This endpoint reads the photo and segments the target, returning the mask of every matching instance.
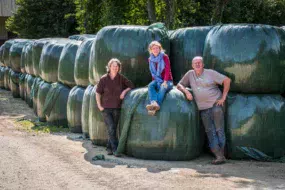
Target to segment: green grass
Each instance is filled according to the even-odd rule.
[[[18,127],[18,130],[24,130],[28,132],[43,133],[52,133],[65,132],[69,132],[69,129],[61,126],[56,126],[50,125],[47,123],[37,121],[33,121],[24,119],[19,119],[21,120],[16,120],[15,122]]]

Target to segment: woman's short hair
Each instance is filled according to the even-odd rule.
[[[165,52],[165,51],[162,47],[161,43],[160,43],[157,41],[152,41],[149,45],[148,50],[150,54],[152,53],[151,50],[153,46],[158,46],[159,47],[161,52]]]
[[[120,63],[119,59],[115,58],[114,58],[110,59],[110,60],[107,65],[106,67],[107,73],[110,73],[110,68],[113,62],[116,62],[119,68],[119,73],[121,70],[121,61]]]

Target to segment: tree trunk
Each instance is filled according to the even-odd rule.
[[[157,22],[156,21],[155,8],[155,4],[154,0],[147,0],[147,6],[148,16],[151,23]]]
[[[174,25],[175,12],[176,4],[176,0],[165,0],[166,6],[166,11],[165,16],[166,14],[166,19],[165,23],[167,28],[170,29],[172,29]]]

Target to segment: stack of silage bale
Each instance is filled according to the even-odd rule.
[[[12,92],[12,94],[14,98],[19,98],[20,96],[20,91],[19,87],[21,71],[21,62],[22,50],[24,49],[25,45],[31,42],[31,40],[21,39],[16,39],[10,49],[9,56],[10,63],[11,67],[10,72],[10,88]]]
[[[26,72],[25,77],[24,85],[25,89],[25,100],[28,105],[32,108],[33,106],[33,100],[31,96],[32,88],[35,78],[35,74],[34,74],[32,58],[33,48],[32,41],[31,43],[27,43],[25,48],[24,49],[24,55],[22,60],[25,62],[21,64],[24,65],[25,71]]]
[[[67,70],[63,71],[62,69],[66,69],[66,67],[60,67],[60,61],[64,65],[65,58],[69,59],[67,50],[72,42],[77,42],[76,41],[63,38],[61,39],[55,39],[44,45],[41,56],[40,61],[40,65],[39,67],[41,71],[40,77],[45,81],[41,83],[38,90],[38,102],[37,109],[42,111],[42,113],[38,113],[38,117],[42,120],[46,119],[46,121],[54,125],[67,127],[67,103],[68,95],[70,91],[70,87],[63,84],[60,82],[72,83],[72,79],[68,78],[70,76],[69,72],[72,72],[73,76],[73,68],[74,64],[72,62]],[[61,72],[65,74],[61,74]]]
[[[285,31],[277,27],[266,25],[244,24],[238,25],[223,25],[214,27],[209,33],[206,40],[204,49],[205,67],[214,69],[232,79],[231,88],[231,92],[227,99],[226,114],[227,142],[229,150],[229,156],[234,159],[247,158],[252,158],[262,160],[268,159],[267,154],[271,158],[278,158],[285,155],[285,100],[280,94],[285,91]]]
[[[5,42],[2,46],[3,46],[2,60],[4,64],[5,68],[3,69],[4,75],[4,86],[6,90],[10,90],[10,86],[9,73],[11,67],[9,55],[11,46],[12,46],[15,40],[11,39],[13,40],[9,40]]]
[[[5,74],[4,70],[5,66],[4,68],[5,64],[4,66],[3,55],[3,50],[4,52],[3,47],[2,45],[0,48],[0,88],[4,88],[3,89],[5,88],[4,81],[4,72]]]
[[[90,87],[88,88],[88,92],[85,92],[86,87],[89,85],[89,63],[91,47],[93,42],[94,42],[94,38],[88,38],[84,39],[77,51],[75,59],[74,74],[74,78],[76,85],[71,91],[68,98],[67,109],[67,113],[68,125],[72,132],[83,133],[84,137],[89,137],[88,117],[89,111],[89,97],[88,95]]]

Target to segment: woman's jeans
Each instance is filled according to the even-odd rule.
[[[120,109],[116,108],[105,108],[102,112],[102,113],[104,120],[104,121],[107,126],[108,136],[108,140],[107,149],[108,149],[114,152],[117,150],[118,142],[117,133],[116,133],[119,120],[120,116]]]
[[[219,150],[224,148],[225,146],[225,139],[224,120],[224,113],[223,108],[222,106],[218,106],[215,104],[214,106],[208,109],[200,111],[201,115],[201,116],[209,142],[209,147],[210,145],[211,150]]]
[[[148,93],[150,102],[152,101],[156,101],[159,105],[160,107],[165,96],[165,94],[173,88],[173,82],[171,81],[167,81],[167,88],[160,86],[161,83],[156,82],[158,81],[153,80],[148,86]]]

